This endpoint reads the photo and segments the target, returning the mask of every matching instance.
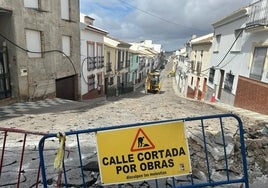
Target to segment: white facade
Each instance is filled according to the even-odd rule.
[[[81,19],[85,17],[80,15],[80,19],[81,23],[80,22],[81,52],[81,93],[82,97],[90,92],[94,90],[98,90],[101,86],[103,90],[104,80],[104,64],[103,60],[104,52],[104,36],[107,35],[107,32],[98,28],[92,26],[87,24],[89,23],[85,20],[81,20]],[[91,21],[93,20],[89,18]]]
[[[236,12],[213,24],[214,30],[214,35],[210,65],[210,76],[207,84],[209,89],[207,99],[214,94],[218,100],[226,101],[230,104],[234,104],[234,97],[238,80],[238,76],[241,72],[241,67],[249,63],[249,50],[245,51],[246,45],[241,41],[245,41],[245,34],[243,29],[247,20],[248,10],[245,8],[239,10]],[[233,83],[230,90],[228,95],[223,89],[224,87],[224,81],[226,78],[226,72],[234,76]],[[240,43],[240,45],[235,48],[235,43]],[[214,77],[212,80],[212,74],[213,70],[214,69]],[[236,32],[240,32],[236,35]],[[239,37],[236,39],[237,35]]]
[[[120,87],[126,87],[127,84],[129,84],[129,76],[130,56],[130,49],[131,44],[127,43],[111,37],[106,36],[104,39],[104,42],[107,47],[111,47],[113,50],[110,51],[111,54],[112,55],[110,56],[115,58],[112,66],[114,66],[113,71],[114,69],[114,82],[117,89]]]
[[[222,102],[233,105],[236,97],[239,76],[241,76],[264,83],[268,83],[268,52],[267,48],[268,44],[268,37],[267,26],[262,26],[261,27],[254,25],[249,27],[250,16],[249,16],[252,6],[242,8],[237,11],[213,24],[214,30],[214,37],[210,65],[209,82],[208,80],[209,95],[207,99],[214,93],[215,93],[216,98]],[[253,61],[254,63],[254,53],[257,47],[262,47],[267,51],[262,54],[263,62],[263,66],[257,68],[263,70],[255,70],[260,73],[259,79],[253,78],[252,71],[254,72]],[[262,4],[264,10],[266,10],[266,15],[262,15],[267,19],[267,1],[260,1]],[[257,58],[261,58],[260,54],[255,57]],[[267,25],[267,21],[263,24]]]
[[[209,69],[208,69],[210,62],[213,33],[211,33],[206,35],[195,38],[190,41],[191,48],[190,57],[190,65],[188,77],[188,94],[191,95],[190,97],[201,100],[203,100],[206,92],[207,80],[207,73]]]

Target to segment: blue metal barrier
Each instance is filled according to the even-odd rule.
[[[66,145],[62,171],[56,171],[53,167],[53,162],[58,148],[57,137],[57,133],[45,135],[39,142],[39,151],[42,176],[42,183],[45,188],[50,186],[65,187],[107,187],[111,188],[116,187],[155,187],[187,188],[217,186],[221,185],[236,184],[240,186],[244,185],[245,188],[249,188],[246,157],[246,152],[244,140],[244,131],[241,119],[236,114],[220,114],[216,115],[190,117],[177,119],[131,124],[116,126],[111,126],[66,132]],[[193,128],[196,133],[200,133],[201,138],[198,138],[202,144],[198,152],[193,148],[191,144],[195,140],[188,135],[189,148],[190,152],[190,159],[192,167],[192,173],[188,175],[160,178],[152,180],[135,182],[113,185],[102,185],[100,179],[100,172],[98,164],[96,164],[97,158],[97,151],[96,146],[89,144],[89,140],[96,142],[95,134],[101,131],[118,130],[136,127],[145,127],[153,124],[174,122],[179,121],[184,122],[189,134]],[[240,142],[235,152],[239,157],[233,162],[230,155],[227,150],[226,130],[228,130],[227,125],[231,125],[237,128],[236,136],[238,137]],[[211,138],[208,130],[212,127],[219,130],[221,146],[222,144],[220,159],[215,160],[213,154],[210,150],[213,149]],[[233,163],[240,167],[235,172],[232,168]],[[219,178],[213,176],[213,174],[220,174]],[[201,156],[205,161],[198,161]]]

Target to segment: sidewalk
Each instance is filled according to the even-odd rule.
[[[74,101],[58,98],[54,98],[52,99],[48,99],[32,102],[24,102],[16,103],[4,106],[0,106],[0,121],[3,120],[10,118],[22,116],[23,114],[27,114],[29,113],[34,114],[50,112],[55,112],[73,109],[85,106],[87,104]]]
[[[212,105],[220,109],[225,110],[231,113],[235,113],[243,116],[246,117],[257,120],[258,121],[262,121],[268,124],[268,115],[262,114],[248,110],[236,107],[226,104],[219,102],[215,101],[217,102],[205,102]]]
[[[236,114],[253,119],[257,121],[261,121],[268,125],[268,115],[262,114],[248,110],[236,107],[226,104],[219,102],[201,101],[203,102],[210,105],[214,106],[219,109],[223,110],[227,112]],[[175,94],[181,97],[183,97],[179,92],[176,85],[175,78],[173,78],[173,87]],[[191,100],[195,100],[193,99],[188,99]]]
[[[78,101],[76,101],[58,98],[47,99],[31,102],[20,102],[7,105],[3,106],[0,106],[0,121],[5,119],[17,117],[21,116],[25,114],[34,114],[49,113],[53,112],[54,113],[84,108],[91,108],[95,106],[101,105],[107,102],[106,98],[105,96],[94,99]]]

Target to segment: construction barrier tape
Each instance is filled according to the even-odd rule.
[[[66,137],[64,133],[59,132],[58,134],[57,132],[57,138],[59,138],[59,146],[54,162],[54,168],[60,170],[62,170],[63,162],[64,158],[65,146]]]

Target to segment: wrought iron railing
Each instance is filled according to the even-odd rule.
[[[107,73],[112,71],[112,63],[110,62],[108,63],[107,64],[106,71]]]
[[[247,24],[246,22],[246,27],[264,26],[267,26],[268,24],[268,4],[267,0],[261,0],[254,3],[251,5],[250,6],[249,18]]]

